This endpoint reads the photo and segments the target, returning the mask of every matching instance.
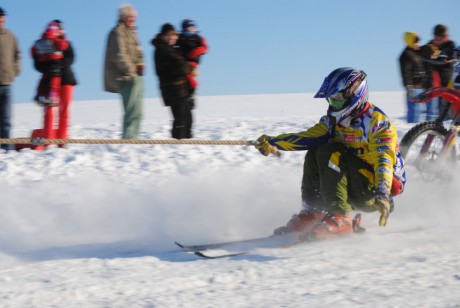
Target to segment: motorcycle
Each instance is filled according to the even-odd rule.
[[[438,179],[449,180],[452,176],[453,166],[458,159],[459,148],[457,142],[457,137],[460,132],[460,90],[442,87],[436,87],[427,90],[414,98],[412,102],[419,103],[423,103],[435,98],[440,97],[449,102],[451,108],[445,108],[435,121],[428,121],[419,123],[407,132],[402,139],[400,143],[401,152],[405,160],[407,169],[413,168],[421,176],[423,180],[432,181]]]

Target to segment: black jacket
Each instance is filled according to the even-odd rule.
[[[182,53],[184,57],[188,61],[199,63],[200,59],[200,57],[194,58],[188,58],[187,55],[189,52],[197,48],[202,46],[203,44],[202,38],[199,35],[195,34],[190,35],[180,34],[177,44],[181,49]]]
[[[69,47],[63,53],[64,58],[60,60],[56,61],[41,62],[34,58],[34,66],[36,70],[43,74],[48,74],[52,71],[60,70],[58,71],[61,76],[61,85],[76,85],[77,83],[75,76],[71,68],[72,63],[73,65],[75,55],[72,46],[69,41]]]
[[[440,77],[442,86],[447,86],[453,74],[453,63],[449,61],[452,60],[454,55],[455,43],[452,41],[448,41],[438,46],[433,43],[431,40],[428,44],[422,47],[422,52],[427,71],[430,78],[430,86],[432,83],[431,78],[433,70],[439,72]]]
[[[407,46],[402,53],[399,59],[401,74],[404,86],[412,86],[426,88],[428,85],[428,78],[423,60],[422,58],[421,51],[412,49]]]
[[[156,38],[152,40],[152,45],[156,47],[154,54],[155,71],[159,79],[160,88],[165,105],[170,106],[176,103],[184,101],[190,94],[189,90],[188,81],[186,76],[191,73],[192,69],[190,65],[185,60],[180,49],[174,47],[169,45],[162,40],[158,35]]]

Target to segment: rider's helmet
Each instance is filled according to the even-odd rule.
[[[325,79],[319,90],[314,97],[317,98],[326,98],[329,104],[327,114],[335,119],[336,123],[346,127],[350,125],[351,120],[355,117],[365,108],[368,97],[367,75],[362,71],[347,67],[342,67],[331,72]]]

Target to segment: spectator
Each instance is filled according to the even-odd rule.
[[[452,76],[453,72],[453,59],[455,46],[454,42],[450,40],[447,27],[441,24],[435,25],[433,32],[435,38],[422,48],[422,53],[427,66],[427,72],[430,78],[430,87],[447,87]],[[439,113],[446,112],[449,105],[447,102],[440,101],[439,106]]]
[[[455,53],[454,57],[456,60],[456,62],[454,64],[454,69],[453,74],[449,87],[455,88],[460,90],[460,45],[455,48]]]
[[[134,139],[138,138],[142,116],[144,89],[143,73],[144,69],[144,61],[141,47],[136,33],[136,29],[135,25],[137,16],[136,10],[130,5],[125,5],[119,8],[118,23],[110,33],[108,37],[105,59],[104,78],[106,91],[121,94],[124,108],[123,130],[122,139]]]
[[[60,61],[61,77],[60,97],[59,104],[59,123],[56,138],[61,139],[68,139],[69,114],[70,110],[70,105],[73,95],[73,89],[77,82],[71,67],[74,61],[74,50],[69,40],[68,43],[68,48],[63,51],[63,57]],[[63,23],[59,20],[54,20],[58,27],[60,32],[57,36],[61,39],[66,40],[66,37]],[[44,73],[46,70],[46,66],[36,58],[34,58],[34,63],[35,67],[39,72]],[[59,146],[63,148],[63,145]]]
[[[201,56],[207,53],[208,49],[207,42],[202,36],[198,35],[196,23],[190,19],[185,19],[182,23],[182,31],[179,37],[177,45],[181,48],[184,57],[187,61],[193,68],[192,73],[187,75],[189,83],[190,91],[190,95],[189,99],[194,106],[194,99],[193,97],[196,91],[198,84],[196,77],[198,76],[198,65],[199,65]]]
[[[174,47],[178,39],[178,35],[174,28],[171,24],[167,23],[162,26],[160,33],[151,41],[155,47],[154,60],[156,73],[159,79],[159,84],[165,106],[170,106],[173,116],[172,137],[176,139],[185,139],[192,138],[192,115],[191,111],[193,106],[188,98],[190,97],[190,91],[187,78],[187,75],[192,72],[192,68],[184,58],[180,49]]]
[[[425,105],[415,103],[411,101],[416,95],[424,91],[427,85],[427,76],[424,65],[419,44],[419,37],[417,33],[413,32],[405,32],[404,39],[406,43],[406,47],[400,56],[399,60],[403,84],[406,89],[407,113],[407,123],[417,123],[421,121],[421,110]],[[437,116],[437,105],[433,104],[433,100],[426,104],[427,114],[427,120],[434,120]]]
[[[460,45],[455,48],[454,53],[454,61],[453,75],[449,83],[449,88],[453,88],[459,90],[460,90]],[[455,112],[452,107],[448,110],[452,112],[449,114],[453,117],[455,116]],[[456,119],[455,125],[460,126],[460,119]]]
[[[42,35],[41,39],[37,40],[33,46],[31,52],[34,60],[42,73],[42,76],[38,86],[37,93],[35,100],[41,105],[53,107],[58,106],[60,98],[61,81],[62,67],[63,51],[69,48],[69,42],[61,37],[58,25],[55,21],[51,21],[48,25],[45,31]]]
[[[14,79],[20,73],[20,51],[18,43],[15,37],[11,31],[5,28],[6,20],[6,12],[0,7],[0,68],[1,66],[0,75],[0,138],[10,138],[11,122],[11,85]],[[1,148],[7,151],[13,148],[10,144],[2,144]]]

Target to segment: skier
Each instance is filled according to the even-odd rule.
[[[185,19],[182,23],[182,31],[179,36],[177,44],[187,62],[191,65],[193,69],[191,73],[187,75],[189,86],[190,91],[189,100],[194,107],[194,101],[193,97],[195,93],[198,86],[198,82],[196,78],[198,74],[198,67],[200,60],[201,56],[208,52],[208,48],[207,43],[204,37],[200,36],[198,33],[196,24],[193,20],[189,19]]]
[[[353,210],[368,212],[376,211],[380,212],[379,226],[385,226],[393,207],[392,197],[403,192],[405,181],[404,163],[397,146],[397,131],[384,112],[368,101],[368,88],[366,74],[362,71],[347,67],[335,69],[326,77],[315,98],[325,98],[329,104],[327,115],[323,116],[317,124],[303,132],[282,134],[278,136],[263,135],[257,139],[260,143],[255,147],[264,155],[275,154],[280,150],[291,151],[308,150],[305,159],[301,191],[302,195],[302,210],[291,218],[285,226],[275,229],[274,234],[290,232],[310,233],[317,238],[325,238],[333,235],[353,232],[353,221],[349,213]]]
[[[53,107],[58,106],[61,86],[62,63],[61,62],[64,57],[63,51],[69,48],[69,43],[66,39],[62,37],[60,28],[56,21],[51,21],[40,39],[36,41],[31,50],[32,57],[42,69],[43,74],[38,86],[37,93],[35,99],[38,104]]]

